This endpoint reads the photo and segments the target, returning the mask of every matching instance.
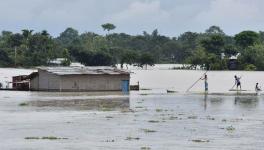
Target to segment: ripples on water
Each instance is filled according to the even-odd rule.
[[[134,70],[131,79],[132,83],[140,82],[142,88],[145,88],[149,90],[133,91],[128,95],[123,95],[120,93],[84,93],[28,92],[6,91],[0,91],[0,149],[118,149],[140,149],[144,147],[148,147],[152,149],[246,149],[260,149],[264,146],[263,142],[264,138],[264,105],[263,96],[258,96],[247,94],[242,95],[232,94],[225,94],[233,84],[233,75],[236,74],[243,76],[242,84],[243,88],[253,91],[255,82],[263,84],[262,77],[264,72],[238,72],[216,71],[208,73],[209,81],[209,88],[211,93],[223,93],[221,94],[208,94],[210,95],[199,94],[204,85],[200,81],[192,90],[188,95],[183,92],[196,80],[203,74],[203,71],[156,70],[153,70]],[[28,73],[31,70],[24,70],[21,72],[17,70],[0,69],[0,79],[6,79],[5,76]],[[25,137],[42,137],[45,136],[51,136],[67,138],[63,140],[26,140]],[[179,93],[167,93],[165,89],[173,89]]]

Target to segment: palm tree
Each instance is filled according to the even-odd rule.
[[[110,23],[105,23],[107,24],[103,24],[101,25],[105,32],[106,29],[108,31],[108,35],[110,31],[115,29],[117,27],[115,25]]]
[[[28,39],[32,34],[34,30],[23,29],[22,32],[23,37],[27,40],[28,40]]]
[[[41,32],[41,36],[42,35],[47,37],[51,35],[46,31],[48,30],[44,30]]]
[[[26,49],[28,49],[29,43],[29,38],[31,37],[34,30],[23,29],[22,32],[22,33],[24,40],[23,39],[24,43],[25,47],[26,45]]]

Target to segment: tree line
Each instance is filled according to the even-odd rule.
[[[264,70],[264,32],[243,31],[233,36],[226,35],[220,27],[216,26],[211,26],[204,33],[186,32],[176,37],[161,36],[156,28],[151,34],[145,31],[140,35],[131,35],[124,33],[113,33],[116,26],[110,23],[102,24],[102,29],[106,31],[106,35],[100,35],[93,32],[87,32],[80,34],[76,29],[68,28],[57,37],[53,37],[45,30],[38,32],[26,29],[17,34],[10,31],[2,31],[0,38],[0,67],[31,67],[44,65],[48,66],[50,61],[59,58],[66,58],[62,65],[69,65],[71,61],[76,61],[88,66],[114,66],[117,64],[127,64],[141,66],[147,65],[152,65],[156,63],[172,63],[191,64],[190,69],[194,69],[198,67],[210,70],[229,70],[230,60],[235,57],[235,69],[242,70]]]

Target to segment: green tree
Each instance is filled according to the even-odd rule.
[[[258,33],[257,33],[253,31],[242,31],[244,32],[240,32],[240,33],[235,35],[234,39],[235,39],[237,45],[244,49],[249,46],[251,46],[259,42],[259,37]]]
[[[72,44],[73,41],[78,39],[79,37],[78,31],[72,28],[67,28],[64,32],[63,31],[57,39],[62,46],[63,44],[63,47],[67,48],[68,46]]]
[[[234,45],[228,45],[224,47],[224,51],[225,55],[227,55],[229,57],[233,56],[238,54],[239,51],[238,50]]]
[[[63,66],[69,66],[71,63],[70,58],[70,54],[68,50],[69,49],[64,49],[62,54],[64,59],[65,59],[62,63]]]
[[[22,32],[23,37],[24,37],[27,41],[29,37],[33,35],[32,34],[34,30],[23,29]]]
[[[204,49],[204,48],[199,47],[199,48],[196,49],[191,56],[187,58],[186,62],[189,64],[192,64],[192,68],[193,66],[196,70],[199,65],[201,68],[204,68],[207,61],[207,55]]]
[[[208,34],[217,34],[224,35],[225,34],[222,29],[218,26],[212,26],[210,27],[206,30],[207,35]]]
[[[251,68],[253,67],[248,67],[253,65],[255,66],[257,70],[264,70],[264,45],[259,45],[259,44],[257,45],[249,46],[242,54],[240,58],[239,56],[240,62],[241,62],[243,67],[242,69],[246,69]]]
[[[109,23],[104,23],[106,24],[102,24],[101,27],[104,29],[102,30],[107,30],[108,31],[108,35],[110,31],[115,29],[117,27],[113,24]]]
[[[144,53],[140,56],[139,61],[139,67],[140,65],[143,69],[144,64],[146,67],[147,70],[147,65],[152,66],[154,65],[155,61],[154,56],[149,53]]]
[[[123,64],[125,63],[130,65],[135,64],[136,64],[137,61],[139,56],[138,55],[135,51],[127,50],[129,51],[125,51],[125,52],[121,57],[121,62],[120,60],[121,66],[121,68],[123,68]]]
[[[167,58],[170,63],[182,63],[185,59],[188,54],[189,56],[189,52],[187,52],[187,49],[185,49],[180,45],[178,41],[170,41],[166,43],[162,46],[162,52],[165,57],[166,58]]]
[[[221,52],[223,52],[224,44],[225,44],[224,41],[223,37],[220,35],[211,35],[210,37],[203,40],[201,42],[202,47],[204,47],[207,52],[216,54],[216,55],[220,56]]]
[[[5,51],[1,49],[0,50],[0,67],[6,67],[11,65],[12,63],[11,57],[10,59],[9,57],[6,51]]]

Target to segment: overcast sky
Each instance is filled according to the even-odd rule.
[[[157,28],[161,34],[172,36],[177,36],[186,31],[202,32],[212,25],[217,25],[221,27],[225,33],[232,35],[243,30],[253,30],[257,31],[264,30],[264,0],[0,0],[0,30],[9,30],[14,32],[18,32],[22,29],[33,29],[36,31],[47,29],[52,35],[57,36],[68,27],[73,27],[81,32],[90,31],[102,34],[104,33],[101,28],[101,24],[108,22],[115,24],[117,28],[114,32],[124,32],[130,34],[141,34],[143,30],[150,32]]]

